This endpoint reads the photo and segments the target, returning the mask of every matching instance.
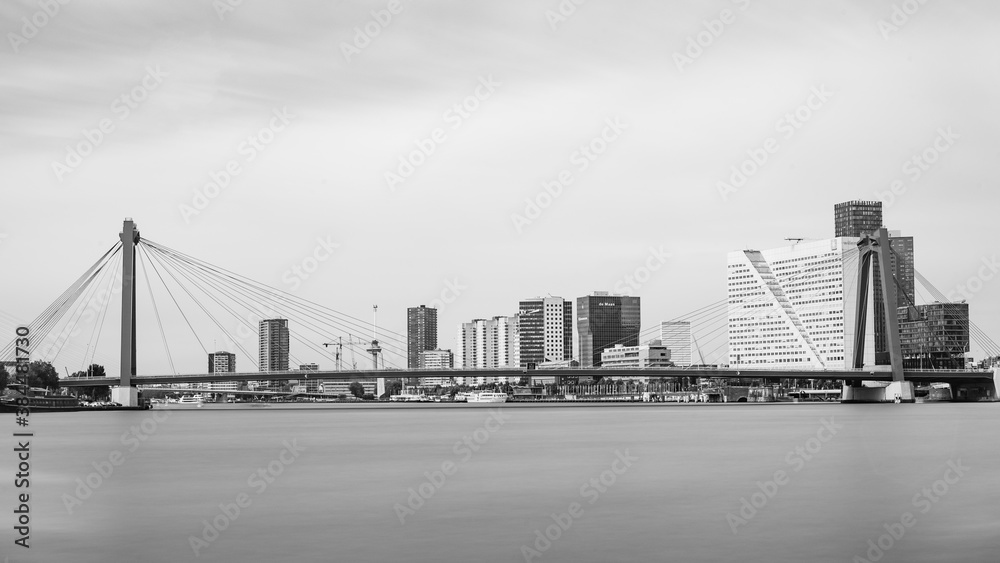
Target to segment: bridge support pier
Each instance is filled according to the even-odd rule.
[[[852,384],[848,381],[844,381],[841,403],[876,403],[895,402],[910,403],[915,402],[914,384],[910,381],[892,381],[887,384],[880,382],[869,382],[872,386]]]
[[[112,402],[115,402],[127,407],[139,407],[138,392],[137,386],[117,386],[111,388],[111,398]]]

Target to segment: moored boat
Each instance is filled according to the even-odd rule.
[[[508,397],[507,393],[493,392],[487,392],[483,392],[473,393],[468,397],[467,402],[472,403],[503,403],[507,401]]]

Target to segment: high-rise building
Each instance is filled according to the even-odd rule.
[[[969,351],[969,307],[967,303],[949,303],[935,302],[929,304],[897,308],[897,314],[900,325],[901,345],[904,367],[914,369],[965,369],[965,353]]]
[[[861,237],[865,234],[873,235],[882,225],[882,201],[849,201],[835,204],[835,237]]]
[[[289,367],[289,335],[287,319],[266,319],[259,322],[259,371],[287,371]]]
[[[601,352],[618,344],[625,346],[638,346],[641,327],[640,306],[640,297],[636,296],[612,295],[607,292],[598,291],[589,296],[580,297],[576,300],[580,363],[581,367],[597,367],[601,365]]]
[[[849,367],[853,359],[853,333],[855,324],[857,289],[857,237],[841,237],[832,239],[804,242],[764,251],[748,250],[731,252],[727,255],[729,364],[733,367],[746,366],[756,367],[779,366],[842,368]],[[870,343],[865,351],[873,350]]]
[[[459,324],[458,335],[458,346],[455,354],[454,361],[456,367],[480,369],[511,367],[516,367],[513,363],[515,357],[514,319],[506,316],[498,316],[491,319],[476,319],[468,323]]]
[[[217,351],[208,355],[208,373],[232,373],[236,371],[236,359],[234,353],[222,351]],[[239,382],[235,381],[227,381],[225,382],[212,382],[206,387],[213,391],[234,391],[239,389]]]
[[[222,351],[211,353],[208,354],[208,373],[224,373],[236,371],[236,358],[234,353]]]
[[[421,305],[417,307],[411,307],[407,309],[407,368],[412,369],[421,367],[420,362],[421,352],[428,350],[433,350],[437,348],[437,309]]]
[[[663,346],[667,347],[670,351],[670,358],[675,366],[684,367],[688,367],[692,365],[692,344],[691,323],[687,321],[662,321],[660,329],[660,340]]]
[[[451,350],[443,350],[435,349],[421,352],[420,364],[423,369],[451,369],[454,365],[454,356]],[[419,382],[421,386],[433,386],[435,385],[448,386],[452,384],[452,378],[448,376],[438,375],[433,376],[420,377]]]
[[[523,367],[531,363],[538,365],[545,363],[571,361],[573,356],[572,341],[572,302],[559,297],[538,297],[520,301],[517,319],[518,361],[515,365]]]
[[[421,352],[422,360],[421,358],[422,367],[426,369],[451,369],[454,365],[454,355],[451,350],[445,350],[435,349]]]
[[[897,283],[897,308],[915,304],[914,240],[912,236],[902,236],[900,231],[889,231],[891,251],[890,256],[891,268]]]

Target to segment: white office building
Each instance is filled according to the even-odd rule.
[[[476,319],[468,323],[459,324],[457,338],[457,349],[454,356],[455,368],[478,369],[516,368],[517,354],[516,321],[513,317],[497,316],[490,319]],[[456,384],[478,385],[496,382],[504,383],[488,373],[481,376],[457,378]]]
[[[765,368],[770,367],[819,368],[840,369],[850,365],[853,352],[853,338],[857,277],[857,237],[840,237],[795,244],[763,251],[750,250],[730,252],[727,256],[728,284],[728,321],[729,363],[731,367]],[[865,350],[874,350],[870,344]]]
[[[601,368],[637,369],[674,367],[671,358],[671,351],[659,340],[653,340],[646,344],[637,346],[625,346],[618,344],[613,347],[603,350],[601,354]],[[648,378],[641,378],[647,381]]]
[[[680,367],[688,367],[692,365],[692,344],[691,323],[687,321],[662,321],[660,328],[660,342],[670,350],[670,358],[674,365]]]

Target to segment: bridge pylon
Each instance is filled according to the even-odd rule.
[[[843,402],[915,402],[913,382],[904,380],[903,362],[896,306],[897,301],[895,284],[892,273],[888,231],[882,227],[872,235],[865,233],[858,243],[859,255],[853,366],[857,369],[866,369],[864,362],[868,289],[873,259],[877,265],[882,293],[882,304],[892,380],[887,386],[870,387],[862,385],[860,381],[845,381],[842,398]]]
[[[139,229],[131,218],[125,218],[120,236],[122,244],[122,293],[120,384],[112,389],[112,401],[128,407],[139,407],[137,388],[130,381],[136,374],[136,323],[135,246],[140,240]]]

